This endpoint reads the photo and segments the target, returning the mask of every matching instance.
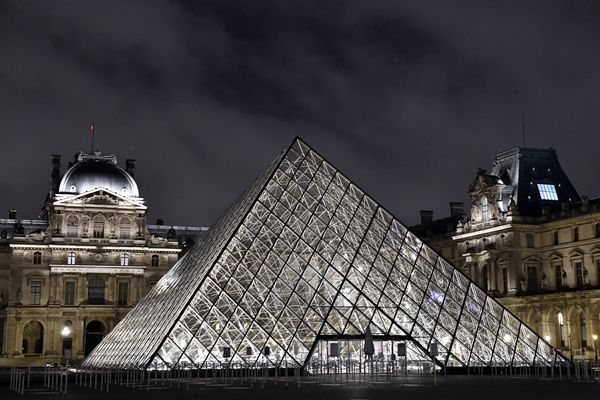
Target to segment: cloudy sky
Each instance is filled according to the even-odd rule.
[[[0,217],[6,217],[8,208],[18,208],[20,218],[37,216],[49,184],[51,153],[61,153],[65,165],[77,150],[90,150],[89,123],[95,120],[97,149],[137,161],[136,179],[149,206],[151,219],[162,218],[169,224],[209,225],[295,136],[300,136],[408,225],[417,222],[419,209],[433,209],[437,218],[449,214],[448,201],[467,201],[466,191],[478,167],[489,168],[496,152],[522,144],[521,115],[525,115],[526,145],[556,148],[566,172],[580,193],[600,197],[600,3],[580,1],[304,1],[14,1],[0,0],[0,132],[1,138]]]

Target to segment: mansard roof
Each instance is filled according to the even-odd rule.
[[[536,148],[518,147],[496,154],[491,175],[498,177],[505,186],[512,187],[512,195],[521,216],[539,216],[549,213],[559,211],[564,203],[571,204],[576,203],[582,200],[559,163],[558,156],[553,148],[542,149]]]

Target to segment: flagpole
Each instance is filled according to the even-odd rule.
[[[95,153],[94,152],[94,144],[95,128],[95,124],[93,120],[90,128],[92,137],[91,148],[91,154]]]

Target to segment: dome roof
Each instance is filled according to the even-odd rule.
[[[117,166],[116,156],[112,155],[108,156],[97,153],[92,154],[78,153],[76,157],[76,162],[64,175],[61,180],[59,187],[59,193],[70,194],[80,194],[100,188],[107,189],[118,194],[129,197],[139,197],[139,192],[136,182],[130,174],[121,168]]]

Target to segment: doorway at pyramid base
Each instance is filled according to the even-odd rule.
[[[253,346],[241,347],[235,351],[229,347],[216,347],[208,354],[198,353],[198,363],[178,353],[175,358],[179,361],[174,363],[164,360],[174,354],[156,354],[152,362],[147,365],[146,370],[203,370],[210,371],[225,369],[229,370],[272,369],[298,369],[301,373],[312,374],[366,373],[379,374],[429,373],[435,370],[453,371],[461,371],[466,367],[555,367],[568,365],[567,360],[558,353],[552,352],[551,356],[544,359],[538,357],[534,363],[498,360],[482,362],[473,357],[466,365],[444,349],[448,347],[448,343],[439,344],[433,340],[426,351],[418,340],[408,335],[370,335],[370,339],[366,339],[365,334],[337,334],[335,335],[317,335],[311,348],[291,345],[286,353],[278,345],[268,343],[260,350]]]
[[[318,337],[312,352],[304,368],[305,372],[312,374],[359,374],[363,373],[393,375],[415,372],[420,373],[433,372],[433,366],[437,363],[437,370],[442,369],[442,364],[424,351],[411,340],[410,336],[398,335],[373,335],[370,340],[366,340],[364,335],[323,335]]]

